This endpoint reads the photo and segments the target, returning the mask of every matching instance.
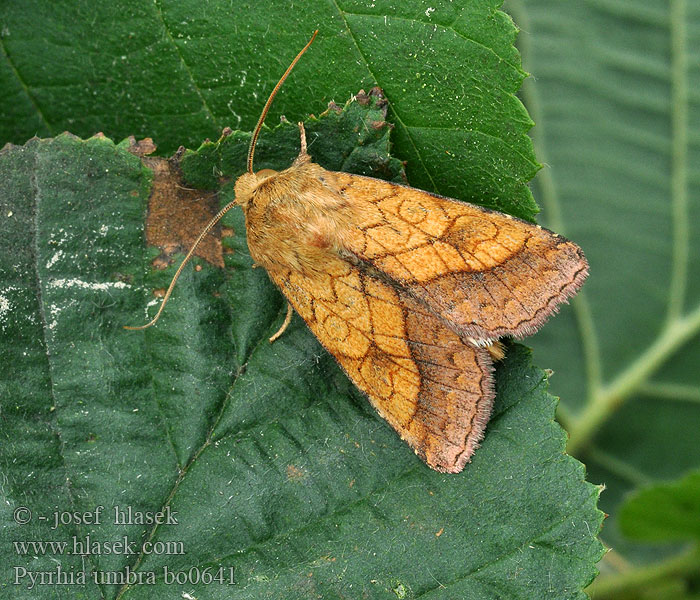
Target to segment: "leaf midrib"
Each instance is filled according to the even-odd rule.
[[[271,540],[277,540],[292,537],[326,520],[332,519],[351,510],[355,507],[365,504],[373,497],[386,494],[387,490],[394,488],[396,482],[408,477],[425,466],[417,460],[414,465],[390,478],[383,480],[383,485],[369,490],[363,495],[348,504],[339,504],[336,508],[322,514],[316,515],[310,520],[299,526],[286,531],[279,531],[265,539],[252,544],[245,548],[245,552],[253,551]],[[446,585],[453,585],[497,564],[523,550],[528,545],[536,542],[574,516],[580,514],[581,509],[589,505],[591,497],[599,495],[599,489],[591,485],[591,493],[582,502],[556,522],[519,544],[511,550],[504,552],[451,581]],[[164,511],[174,496],[180,484],[193,464],[212,442],[212,434],[223,413],[223,407],[206,440],[183,470],[162,508]],[[226,405],[241,374],[245,373],[245,367],[262,344],[270,337],[266,334],[261,336],[251,351],[245,364],[239,371],[227,395]],[[217,441],[251,430],[259,426],[259,422],[251,422],[241,429],[218,438]],[[507,407],[495,416],[490,424],[494,425],[515,407],[517,403]],[[234,555],[228,554],[213,558],[205,564],[219,565]],[[422,597],[445,585],[441,584],[422,593],[417,597]],[[130,586],[124,586],[117,596],[117,600],[128,590]],[[151,540],[159,525],[155,525],[146,540]],[[140,555],[132,570],[136,571],[144,555]],[[540,379],[527,393],[542,385],[544,379]],[[557,428],[561,436],[561,427],[552,420],[551,425]],[[573,461],[572,457],[562,456],[563,461]],[[235,555],[240,557],[240,552],[236,551]],[[268,334],[273,328],[268,327]]]
[[[687,33],[685,25],[686,7],[686,0],[671,0],[670,6],[671,16],[671,64],[672,98],[671,113],[672,139],[671,182],[672,216],[673,222],[672,270],[669,294],[667,321],[669,325],[678,320],[682,313],[687,283],[689,252],[688,183],[687,161],[688,153],[688,83],[687,79],[688,59],[686,40]]]
[[[32,252],[32,264],[36,281],[36,293],[41,321],[42,344],[46,351],[46,360],[49,379],[49,390],[51,402],[54,407],[51,419],[47,420],[58,441],[59,447],[58,454],[60,458],[63,472],[65,477],[64,486],[71,510],[77,512],[76,502],[71,483],[68,466],[66,462],[65,453],[66,446],[58,422],[58,415],[61,407],[57,405],[54,385],[55,381],[54,368],[49,342],[47,334],[49,329],[46,317],[46,311],[42,285],[43,279],[39,271],[39,241],[41,189],[37,175],[40,163],[40,148],[35,148],[33,155],[34,159],[30,177],[30,187],[33,195]],[[98,571],[93,554],[88,554],[87,560],[93,572]],[[99,590],[100,597],[104,600],[105,596],[101,585],[94,586]],[[74,525],[76,531],[80,534],[81,526]]]
[[[162,13],[161,0],[155,0],[154,5],[156,14],[158,19],[162,25],[164,31],[178,56],[178,58],[189,78],[192,86],[200,100],[203,108],[208,120],[220,130],[224,128],[216,118],[207,103],[200,88],[196,82],[193,74],[189,66],[186,62],[166,23]]]
[[[339,14],[352,41],[369,74],[378,85],[379,80],[370,67],[368,61],[361,50],[357,40],[350,27],[346,17],[346,13],[341,9],[336,0],[329,0]],[[422,154],[419,152],[412,135],[397,112],[395,106],[390,102],[391,109],[393,114],[398,121],[401,127],[406,131],[406,135],[413,149],[421,164],[421,166],[428,177],[434,190],[438,189],[434,180],[424,161]]]
[[[247,364],[255,353],[263,341],[267,340],[269,336],[262,335],[250,351],[247,361],[237,371],[226,395],[225,399],[222,403],[216,416],[206,434],[203,442],[195,452],[185,466],[181,468],[175,481],[165,500],[161,506],[160,511],[165,511],[174,497],[180,485],[185,478],[190,469],[202,453],[212,444],[213,438],[213,434],[228,406],[233,389],[240,378],[246,371]],[[145,541],[150,541],[155,535],[160,525],[156,522],[146,536]],[[132,571],[137,571],[145,556],[142,550],[137,556]],[[125,583],[120,589],[116,596],[115,600],[119,600],[128,590],[131,586]],[[255,424],[251,424],[245,429],[252,429]],[[143,550],[144,543],[140,546]],[[172,444],[169,435],[168,440]]]
[[[592,489],[592,493],[588,496],[573,510],[558,521],[552,524],[540,532],[533,538],[524,542],[496,559],[486,563],[465,574],[454,579],[446,584],[440,583],[440,585],[419,594],[416,599],[426,597],[437,589],[442,589],[459,583],[511,557],[517,553],[523,553],[526,547],[534,543],[544,536],[550,533],[567,521],[570,520],[574,521],[574,517],[578,516],[583,513],[585,508],[590,505],[591,497],[597,498],[599,494],[599,489],[591,485]],[[556,548],[556,546],[549,546],[549,548]]]

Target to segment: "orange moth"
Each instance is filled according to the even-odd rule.
[[[553,232],[511,216],[394,183],[345,173],[328,171],[312,161],[307,151],[304,127],[300,122],[301,152],[288,169],[253,171],[254,151],[259,132],[273,98],[295,64],[312,43],[317,31],[273,89],[251,138],[246,171],[235,183],[235,200],[224,207],[204,229],[176,273],[153,321],[134,330],[149,327],[158,320],[178,277],[201,240],[228,210],[239,204],[245,212],[248,248],[256,264],[264,268],[289,302],[285,322],[270,342],[282,335],[295,310],[375,408],[429,466],[441,472],[461,472],[482,439],[494,400],[493,360],[502,357],[501,336],[522,337],[533,333],[560,305],[577,291],[587,275],[588,265],[580,247]]]

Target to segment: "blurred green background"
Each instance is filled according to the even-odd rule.
[[[570,434],[569,450],[587,465],[589,480],[606,484],[599,506],[609,514],[600,537],[612,549],[603,561],[593,597],[627,598],[633,588],[640,598],[697,598],[699,504],[697,483],[683,477],[700,463],[700,2],[640,2],[507,2],[505,6],[521,29],[518,40],[525,69],[531,73],[520,94],[536,125],[531,131],[537,156],[546,165],[534,180],[533,191],[542,211],[541,222],[581,243],[591,264],[591,278],[571,306],[532,339],[536,363],[553,369],[551,391],[561,396],[560,419]],[[635,493],[658,484],[668,491],[664,501],[647,502]],[[683,514],[686,528],[671,526]],[[646,528],[660,520],[659,530],[652,534]],[[622,508],[626,500],[636,503],[627,510]],[[678,477],[682,482],[664,487]]]
[[[700,3],[680,0],[592,0],[565,2],[508,0],[504,7],[521,29],[516,45],[530,74],[519,95],[536,124],[530,132],[542,168],[531,187],[541,209],[540,222],[580,243],[591,264],[591,277],[578,297],[527,343],[535,348],[534,364],[552,369],[551,390],[561,397],[560,420],[570,433],[570,452],[587,465],[589,481],[606,485],[600,505],[609,515],[600,537],[611,549],[599,566],[602,573],[590,591],[594,598],[699,598],[700,487],[693,473],[700,464]],[[251,24],[251,11],[262,10],[288,48],[298,48],[298,31],[343,26],[327,16],[323,5],[312,8],[220,3],[130,3],[128,12],[120,2],[98,10],[90,3],[0,2],[0,142],[23,143],[33,135],[52,136],[66,129],[84,138],[100,130],[117,141],[130,134],[153,137],[164,156],[181,144],[196,148],[205,137],[216,138],[223,125],[250,130],[258,116],[261,98],[287,61],[274,53],[260,54],[266,37]],[[338,66],[310,56],[278,98],[270,122],[284,112],[291,120],[322,111],[331,98],[341,103],[352,93],[375,82],[352,59],[346,63],[341,77],[333,76]],[[406,160],[411,183],[428,188],[429,179],[404,138],[394,139],[397,156]],[[426,2],[416,14],[468,13],[470,2]],[[366,2],[354,8],[397,14],[397,3]],[[143,27],[154,19],[168,21],[175,37],[164,38],[157,27]]]

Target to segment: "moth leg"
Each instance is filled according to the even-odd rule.
[[[278,339],[284,332],[287,328],[291,321],[293,311],[291,303],[287,303],[287,311],[285,319],[283,323],[279,329],[274,335],[269,338],[269,342],[271,343]]]
[[[485,347],[485,348],[489,353],[493,361],[498,361],[502,360],[505,356],[505,348],[503,344],[499,341],[493,341],[493,342]]]
[[[292,166],[298,167],[307,163],[311,161],[311,157],[307,154],[307,143],[305,130],[304,125],[301,121],[298,124],[300,132],[301,143],[301,147],[300,152],[294,162]]]
[[[299,130],[300,128],[301,148],[300,155],[307,155],[307,145],[305,129],[303,122],[298,122]]]

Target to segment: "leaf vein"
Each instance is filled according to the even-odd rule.
[[[181,63],[191,82],[193,88],[200,100],[204,110],[215,127],[221,130],[222,126],[218,121],[209,107],[203,95],[202,91],[197,83],[191,70],[170,31],[165,21],[162,11],[161,0],[156,0],[154,4],[157,16],[162,25],[165,34],[172,45],[179,58]]]
[[[48,130],[47,134],[50,136],[54,134],[53,129],[46,118],[36,99],[30,91],[28,86],[22,78],[16,66],[10,56],[5,45],[2,34],[0,36],[0,48],[12,73],[19,83],[28,99],[31,103],[39,117],[47,129]]]
[[[409,129],[406,126],[403,120],[397,112],[394,104],[390,102],[390,106],[395,117],[398,122],[405,131],[408,139],[423,169],[430,181],[435,192],[438,188],[432,175],[427,167],[421,154],[418,149]],[[364,63],[369,73],[378,85],[381,85],[377,77],[370,67],[369,62],[361,50],[358,42],[352,31],[346,18],[347,13],[341,9],[336,0],[330,0],[341,17],[346,28],[355,46],[360,57]]]
[[[566,514],[563,518],[547,527],[535,536],[525,541],[521,544],[508,552],[491,561],[487,562],[467,573],[454,579],[446,584],[442,583],[439,585],[424,591],[416,595],[416,599],[425,597],[438,589],[442,589],[448,586],[454,585],[473,577],[478,573],[496,565],[503,561],[508,559],[515,555],[524,551],[526,547],[536,542],[541,538],[549,534],[567,521],[571,520],[585,510],[590,503],[591,497],[597,498],[598,494],[597,488],[591,485],[593,489],[591,495],[587,496],[576,509]],[[548,548],[556,548],[550,544]]]

